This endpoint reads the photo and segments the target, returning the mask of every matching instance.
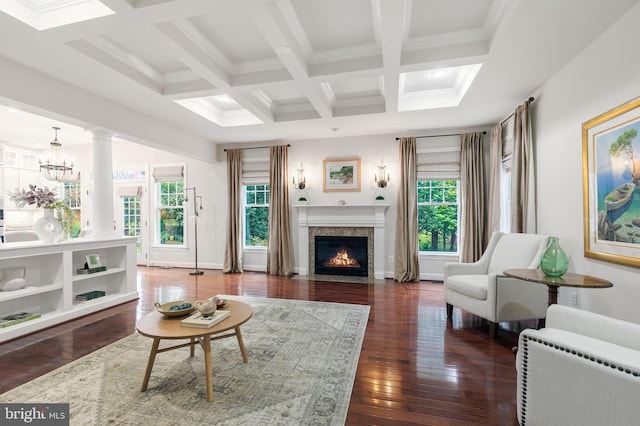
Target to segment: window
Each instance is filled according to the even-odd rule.
[[[63,199],[69,208],[71,213],[71,230],[70,234],[71,238],[77,238],[80,234],[82,225],[81,218],[81,189],[80,182],[65,182],[63,186]]]
[[[184,185],[183,181],[157,181],[158,195],[157,217],[159,242],[162,245],[180,245],[184,244],[184,236],[183,221],[184,213],[183,209]]]
[[[136,250],[137,256],[140,256],[142,252],[141,239],[141,231],[140,227],[141,219],[141,201],[140,197],[121,197],[122,219],[122,224],[123,236],[136,236]]]
[[[245,246],[254,247],[266,247],[268,243],[268,209],[270,193],[270,186],[267,184],[257,184],[253,185],[244,185],[244,194],[245,224],[244,228],[245,232]]]
[[[419,251],[432,252],[450,252],[457,253],[458,219],[458,184],[459,180],[430,180],[426,181],[418,181],[417,186],[418,214],[418,231]]]

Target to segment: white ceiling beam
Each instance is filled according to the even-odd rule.
[[[243,5],[253,23],[276,53],[299,87],[317,111],[322,118],[333,118],[333,113],[331,104],[324,94],[319,84],[309,79],[309,67],[307,57],[311,54],[304,51],[310,49],[310,44],[301,46],[299,40],[306,40],[302,26],[297,24],[290,28],[297,20],[293,9],[287,1],[280,1],[275,4],[268,4],[262,1],[241,0]]]
[[[110,68],[146,87],[157,93],[162,93],[163,89],[163,84],[162,79],[158,80],[158,73],[152,71],[148,74],[142,73],[139,68],[133,66],[130,61],[123,60],[122,56],[114,53],[115,51],[104,47],[109,43],[104,39],[96,38],[91,40],[77,40],[67,43],[67,45],[93,59],[102,65]]]
[[[185,32],[172,22],[165,22],[154,25],[165,38],[169,52],[176,57],[187,66],[212,84],[218,88],[226,88],[230,87],[230,74],[206,52],[189,37]]]
[[[264,122],[274,122],[274,117],[270,110],[260,103],[253,100],[245,94],[233,89],[232,84],[232,75],[230,71],[233,66],[232,61],[223,54],[217,47],[213,45],[192,25],[187,21],[182,19],[175,22],[166,22],[155,25],[166,37],[172,46],[172,53],[187,66],[218,89],[228,94],[240,105]],[[171,97],[176,97],[174,92]]]
[[[408,31],[409,14],[411,9],[410,1],[406,0],[374,0],[374,24],[375,32],[379,34],[383,59],[383,67],[385,106],[387,113],[396,113],[398,109],[399,80],[398,77],[400,70],[402,53],[403,41]]]

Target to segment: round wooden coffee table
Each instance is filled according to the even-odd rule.
[[[211,353],[211,341],[229,337],[236,336],[244,364],[248,361],[241,333],[240,326],[249,320],[254,313],[250,305],[229,299],[221,310],[230,311],[230,316],[210,328],[183,327],[179,321],[187,317],[169,318],[156,311],[147,314],[137,323],[137,330],[140,334],[153,339],[152,346],[141,390],[146,391],[155,359],[156,354],[184,347],[190,346],[190,356],[194,356],[194,348],[196,341],[202,347],[204,354],[207,395],[207,400],[212,402],[213,398]],[[162,339],[176,340],[189,338],[189,342],[159,349],[159,344]]]

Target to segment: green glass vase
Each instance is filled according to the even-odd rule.
[[[541,257],[540,264],[540,268],[547,276],[554,277],[561,277],[568,269],[568,258],[564,250],[560,247],[559,242],[557,237],[549,237],[548,245]]]

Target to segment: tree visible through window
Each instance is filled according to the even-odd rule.
[[[417,183],[419,251],[436,252],[457,252],[458,222],[458,180],[434,180],[432,181],[421,181]]]
[[[169,245],[182,245],[184,242],[183,221],[184,213],[183,209],[184,189],[184,185],[182,181],[158,182],[159,192],[158,217],[160,244]]]
[[[72,215],[71,224],[71,230],[70,234],[71,238],[77,238],[80,234],[82,225],[81,218],[81,190],[79,182],[65,182],[63,187],[64,195],[63,200],[68,206]]]
[[[256,185],[247,185],[244,187],[245,191],[244,206],[245,204],[245,246],[267,246],[268,242],[268,208],[270,193],[270,188],[268,184],[258,184]]]

